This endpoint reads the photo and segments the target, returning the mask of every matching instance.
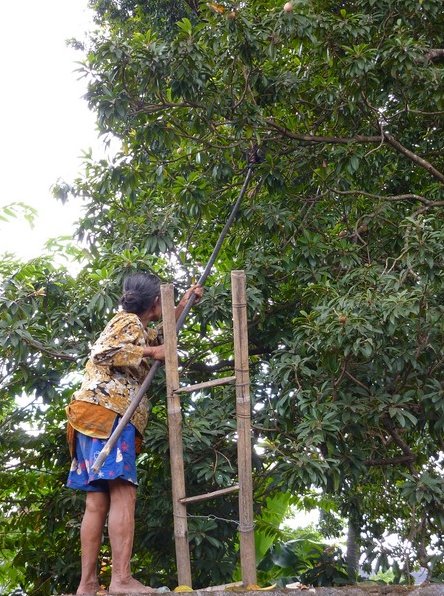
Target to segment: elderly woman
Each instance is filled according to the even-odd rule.
[[[112,573],[109,593],[148,593],[154,591],[132,577],[130,567],[134,533],[134,518],[137,480],[136,467],[136,453],[140,452],[142,437],[148,419],[147,401],[144,397],[99,471],[92,471],[92,465],[133,398],[150,368],[149,360],[164,360],[164,346],[159,343],[157,329],[147,329],[147,323],[159,320],[161,315],[160,294],[160,281],[154,274],[138,273],[125,278],[121,303],[122,308],[109,322],[93,347],[85,369],[82,385],[67,408],[68,426],[68,441],[73,459],[67,482],[68,487],[87,491],[85,511],[80,530],[82,575],[76,594],[94,594],[100,589],[97,572],[97,563],[104,525],[107,517],[112,556]],[[199,286],[192,286],[184,295],[176,308],[176,318],[180,315],[192,292],[198,301],[204,290]]]

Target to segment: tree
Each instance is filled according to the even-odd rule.
[[[63,303],[54,301],[53,328],[28,330],[27,318],[38,321],[36,307],[24,288],[13,288],[17,276],[12,269],[2,272],[10,287],[9,301],[23,300],[29,310],[3,314],[3,342],[11,342],[19,326],[42,344],[23,355],[13,343],[4,363],[16,375],[2,386],[8,402],[23,389],[22,370],[36,379],[57,360],[46,348],[85,358],[88,342],[110,313],[121,277],[132,268],[149,268],[185,287],[201,271],[243,181],[248,151],[257,148],[261,159],[235,224],[217,262],[206,296],[181,338],[184,375],[191,381],[207,378],[231,365],[228,272],[238,267],[247,271],[254,412],[254,440],[265,450],[256,474],[257,496],[283,489],[303,494],[311,485],[338,498],[342,516],[351,517],[362,545],[373,546],[384,531],[394,531],[414,546],[409,566],[418,562],[431,570],[442,555],[443,498],[442,463],[444,412],[443,387],[443,140],[443,13],[439,0],[375,0],[295,2],[289,14],[269,1],[254,1],[237,5],[173,3],[180,21],[172,24],[144,3],[97,2],[98,30],[92,34],[82,70],[89,83],[87,99],[106,141],[117,138],[121,146],[111,161],[96,161],[86,154],[84,177],[55,189],[60,198],[82,199],[86,207],[78,234],[89,250],[88,262],[76,280],[55,283],[55,288],[69,286]],[[184,402],[189,492],[197,492],[203,480],[217,488],[234,478],[233,405],[226,393]],[[158,379],[143,464],[144,487],[141,507],[147,526],[136,539],[148,557],[140,555],[141,567],[173,556],[157,522],[168,524],[170,510],[158,500],[168,483],[163,470],[165,416]],[[228,579],[235,565],[235,527],[225,522],[193,518],[193,551],[196,586]],[[215,505],[215,516],[226,519],[235,513],[233,501]],[[60,388],[72,366],[64,361],[54,385]],[[173,568],[167,564],[153,581],[172,581]],[[52,403],[44,413],[47,422],[53,415]],[[227,562],[216,571],[215,560]]]

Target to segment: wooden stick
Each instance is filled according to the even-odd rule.
[[[239,485],[233,485],[235,486],[228,487],[221,489],[208,493],[193,496],[180,499],[180,502],[186,504],[199,502],[228,494],[239,491]]]
[[[175,546],[178,578],[178,585],[192,586],[187,523],[187,506],[180,501],[186,497],[183,455],[182,432],[182,419],[180,399],[175,393],[179,386],[176,324],[174,302],[174,292],[172,284],[161,284],[161,293],[162,313],[165,343],[165,363],[167,394],[168,425],[173,504]]]
[[[236,408],[238,443],[237,448],[238,458],[239,498],[239,524],[241,573],[244,586],[257,584],[253,516],[252,458],[250,396],[249,387],[248,340],[246,302],[246,279],[244,271],[231,271],[234,344],[235,357],[236,391]]]
[[[233,383],[236,379],[235,375],[230,377],[224,377],[188,386],[180,387],[174,393],[192,393],[200,390],[206,388],[228,384]]]

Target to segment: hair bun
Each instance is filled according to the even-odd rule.
[[[160,281],[158,277],[152,274],[146,273],[136,273],[125,278],[124,282],[123,293],[120,302],[125,311],[136,314],[140,314],[149,309],[153,306],[155,299],[160,295]]]

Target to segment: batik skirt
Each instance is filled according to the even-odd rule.
[[[66,485],[70,488],[98,492],[108,492],[108,481],[119,478],[127,481],[137,486],[135,439],[136,428],[129,422],[124,428],[119,438],[97,473],[91,468],[108,440],[88,436],[76,430],[76,447]],[[117,426],[121,417],[117,417],[113,429]]]

